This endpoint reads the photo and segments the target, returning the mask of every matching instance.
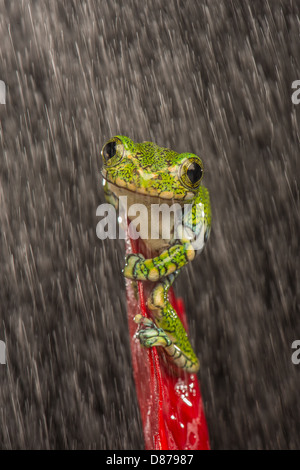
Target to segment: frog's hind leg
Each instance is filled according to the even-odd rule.
[[[186,332],[175,310],[168,300],[168,291],[175,278],[178,273],[173,273],[162,280],[154,288],[148,300],[148,307],[153,313],[155,322],[140,315],[136,316],[135,321],[141,325],[137,335],[142,345],[146,347],[159,346],[163,347],[168,355],[177,366],[194,374],[199,368],[199,362],[191,346]]]

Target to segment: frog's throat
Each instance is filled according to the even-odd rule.
[[[161,193],[155,192],[151,193],[150,191],[145,188],[137,187],[134,189],[129,188],[125,185],[121,186],[110,180],[107,176],[106,170],[104,168],[101,172],[102,177],[112,186],[112,190],[116,196],[125,195],[127,191],[131,194],[138,194],[142,196],[155,199],[155,200],[160,199],[170,203],[175,201],[179,203],[191,202],[195,196],[195,194],[189,191],[183,198],[178,198],[174,197],[174,192],[166,191]]]

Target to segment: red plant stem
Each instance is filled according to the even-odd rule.
[[[161,348],[143,348],[135,336],[137,326],[133,319],[139,313],[147,317],[151,317],[146,305],[146,300],[150,291],[153,287],[153,283],[147,282],[137,282],[138,290],[132,281],[126,279],[127,305],[133,372],[138,400],[143,426],[145,446],[146,450],[209,450],[209,444],[208,430],[204,413],[199,383],[196,375],[175,368],[166,361],[166,356]],[[187,323],[182,299],[176,299],[174,291],[170,289],[169,300],[177,312],[185,327]],[[126,245],[126,253],[145,253],[141,244],[127,236]]]

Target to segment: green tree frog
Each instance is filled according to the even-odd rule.
[[[191,153],[178,153],[172,150],[160,147],[152,142],[134,143],[130,138],[118,135],[107,141],[102,149],[104,188],[106,199],[117,207],[120,196],[125,194],[128,198],[128,206],[137,202],[144,204],[148,209],[154,204],[163,203],[169,205],[177,203],[181,211],[178,225],[174,217],[169,238],[161,237],[164,221],[160,221],[159,238],[154,240],[149,236],[148,232],[141,237],[151,256],[146,259],[142,254],[129,253],[125,258],[124,276],[134,281],[152,281],[153,287],[147,301],[147,305],[152,314],[152,319],[137,314],[135,320],[138,325],[137,337],[143,347],[161,346],[176,366],[194,374],[199,368],[199,362],[193,350],[185,330],[175,310],[168,299],[168,291],[182,268],[195,258],[196,253],[202,250],[210,234],[211,220],[211,210],[208,190],[200,184],[203,176],[203,162],[199,157]]]

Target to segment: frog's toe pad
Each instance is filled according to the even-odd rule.
[[[134,322],[139,325],[141,325],[145,327],[150,326],[148,327],[153,327],[154,323],[151,319],[144,316],[140,314],[137,314],[134,318]]]
[[[136,336],[139,340],[142,346],[149,348],[155,346],[160,346],[165,347],[170,346],[172,342],[163,329],[159,328],[155,324],[152,320],[142,316],[143,315],[137,315],[134,319],[136,323],[137,323],[142,327],[137,331]]]

